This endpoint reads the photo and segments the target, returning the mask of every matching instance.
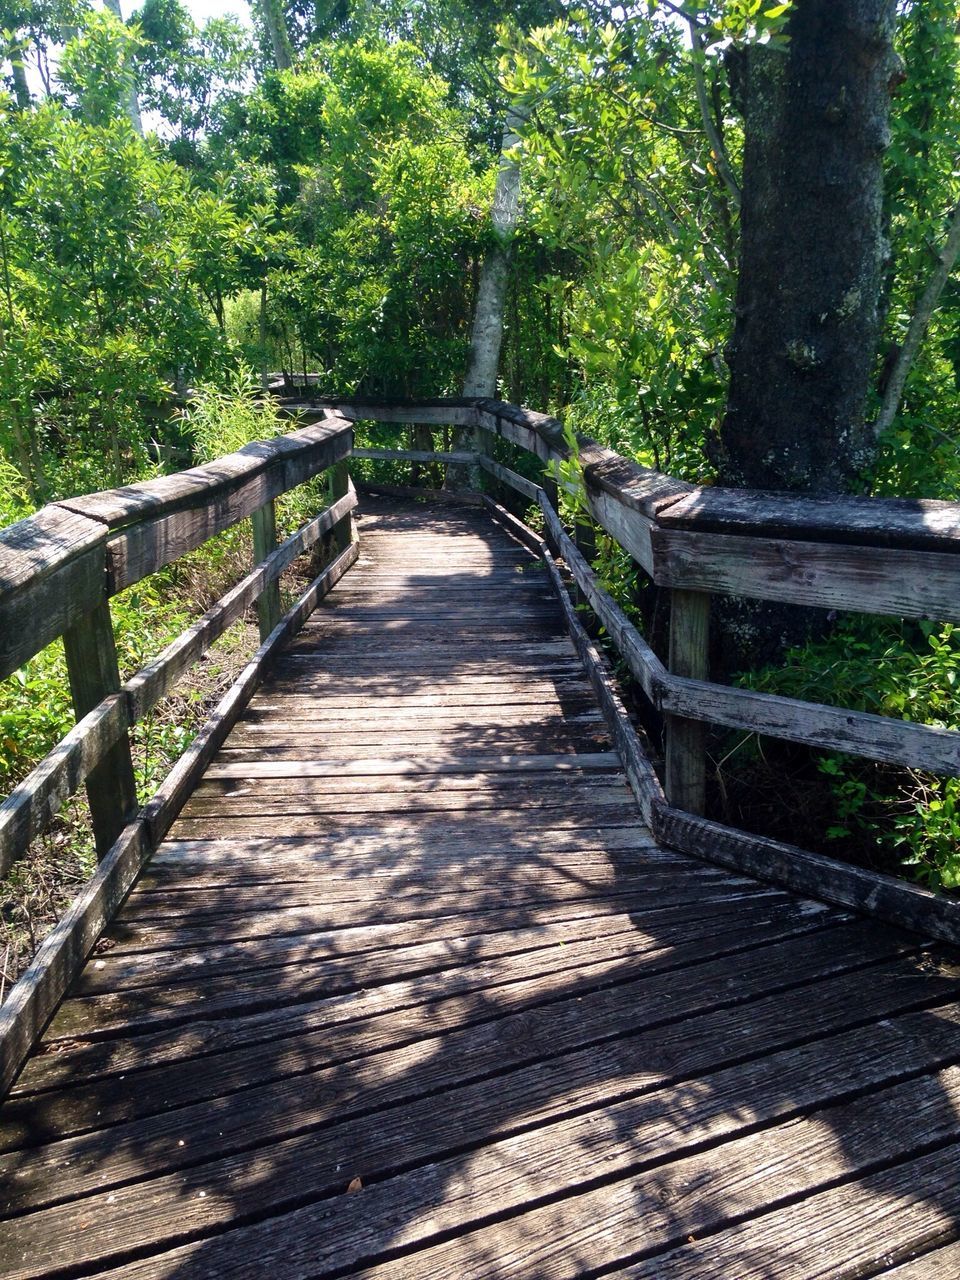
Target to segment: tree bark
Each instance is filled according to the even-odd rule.
[[[874,434],[879,439],[892,425],[899,409],[908,375],[919,351],[926,330],[947,281],[960,253],[960,203],[953,210],[947,235],[933,271],[910,322],[904,341],[887,382],[880,411],[874,426]]]
[[[281,0],[257,0],[259,11],[269,38],[276,68],[281,71],[292,67],[294,59],[293,49],[287,29]]]
[[[881,227],[882,155],[888,143],[889,86],[897,64],[892,45],[896,0],[796,0],[785,47],[755,46],[745,54],[746,135],[742,187],[741,244],[735,327],[726,355],[732,379],[716,457],[722,482],[747,487],[822,493],[852,491],[873,455],[874,438],[863,416],[878,341],[881,268],[887,250]]]
[[[463,390],[465,396],[495,397],[508,287],[511,246],[519,217],[520,167],[512,151],[520,141],[516,132],[521,121],[511,112],[507,118],[491,214],[493,240],[484,257],[480,273],[468,361]]]
[[[507,115],[491,212],[492,241],[484,256],[479,274],[470,344],[463,387],[463,396],[496,397],[498,372],[508,291],[511,248],[519,217],[520,169],[514,150],[519,141],[517,131],[521,119],[510,110]],[[447,470],[445,487],[452,489],[464,488],[470,483],[469,468],[451,465]],[[454,448],[478,447],[477,433],[459,433]]]
[[[135,82],[132,73],[129,83],[124,95],[124,109],[133,128],[138,135],[143,136],[143,128]],[[119,21],[123,22],[120,0],[104,0],[105,7],[116,16]]]

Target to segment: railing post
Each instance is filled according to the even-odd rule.
[[[258,565],[277,548],[275,500],[271,499],[251,515],[254,565]],[[265,640],[275,628],[281,617],[281,604],[279,580],[275,580],[267,585],[256,601],[260,639]]]
[[[669,803],[676,808],[695,814],[703,814],[705,809],[706,775],[705,728],[704,722],[668,714],[666,725],[666,747],[665,790]],[[671,594],[668,669],[674,675],[703,680],[709,678],[708,659],[710,597],[708,593],[673,588]]]
[[[349,460],[343,460],[330,468],[330,500],[334,502],[349,493]],[[331,540],[338,554],[346,549],[355,539],[354,513],[350,512],[335,525],[331,532]]]
[[[120,690],[120,675],[109,605],[105,599],[64,633],[63,638],[74,710],[78,721],[106,697]],[[124,734],[88,775],[86,786],[98,856],[102,858],[137,811],[138,803],[135,778],[128,734]]]

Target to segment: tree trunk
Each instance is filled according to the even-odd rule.
[[[519,216],[520,168],[513,151],[520,140],[516,131],[521,121],[512,110],[507,116],[491,213],[493,237],[480,269],[469,352],[463,387],[464,396],[496,397],[498,371],[508,290],[511,247]],[[467,467],[448,467],[445,487],[453,489],[466,487],[470,481]],[[454,445],[457,449],[476,446],[475,433],[462,432]]]
[[[863,414],[878,340],[881,269],[886,250],[881,228],[882,156],[888,141],[889,86],[897,63],[892,46],[896,0],[796,0],[785,47],[755,46],[745,54],[745,141],[739,272],[734,333],[726,354],[732,375],[717,457],[722,483],[751,487],[821,493],[852,491],[873,455],[874,441]]]
[[[516,131],[520,120],[512,113],[508,115],[502,146],[491,215],[493,240],[484,258],[480,273],[463,395],[495,397],[497,388],[497,378],[507,297],[511,246],[519,215],[520,167],[512,152],[519,141]]]
[[[136,133],[143,137],[143,129],[135,83],[132,74],[129,85],[124,94],[124,108],[130,122]],[[119,21],[123,22],[120,0],[104,0],[105,7],[116,16]]]
[[[293,49],[287,29],[281,0],[257,0],[259,11],[269,39],[276,68],[281,71],[292,67],[294,59]]]
[[[936,264],[912,317],[903,343],[887,382],[880,411],[874,426],[874,434],[878,440],[892,426],[898,412],[909,372],[918,353],[925,333],[943,290],[960,253],[960,202],[953,210],[946,239],[936,259]]]

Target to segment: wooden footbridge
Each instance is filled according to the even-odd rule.
[[[950,1280],[960,1267],[960,908],[919,889],[726,828],[703,817],[704,721],[960,774],[960,734],[710,684],[705,661],[708,593],[727,592],[840,608],[957,619],[960,614],[960,507],[929,503],[797,501],[685,487],[583,441],[564,473],[596,520],[672,595],[670,652],[662,663],[602,588],[554,512],[549,478],[522,458],[571,459],[553,421],[497,402],[295,405],[309,425],[184,474],[51,507],[0,535],[0,676],[63,635],[79,724],[0,808],[0,871],[8,869],[70,793],[86,783],[101,858],[97,872],[0,1011],[0,1276],[337,1277],[425,1280],[617,1276],[640,1280],[774,1280],[815,1277]],[[108,598],[249,516],[258,560],[253,572],[141,673],[120,685]],[[256,601],[264,643],[156,796],[138,810],[127,734],[220,633]],[[451,502],[357,497],[345,470],[351,453],[454,465],[482,475],[486,493]],[[668,726],[662,786],[583,622],[586,605]],[[455,424],[475,437],[455,452],[352,449],[354,420]],[[332,505],[278,547],[274,499],[328,470]],[[310,549],[323,549],[320,575],[284,614],[279,575]],[[507,511],[508,491],[539,514],[540,535]]]

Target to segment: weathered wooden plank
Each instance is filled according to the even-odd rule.
[[[385,423],[474,426],[476,419],[476,411],[472,400],[421,400],[404,403],[363,398],[356,398],[331,401],[327,404],[351,421],[371,421]]]
[[[325,829],[347,833],[363,822],[365,815],[326,815],[261,813],[253,817],[240,815],[233,817],[223,813],[215,817],[181,816],[173,833],[179,837],[204,838],[290,834],[295,835],[311,834],[321,822]],[[552,807],[542,812],[541,820],[580,822],[585,825],[626,824],[636,820],[636,809],[628,796],[617,803],[594,804],[574,800],[565,807]],[[442,821],[470,822],[476,830],[484,818],[498,827],[511,819],[506,812],[500,818],[490,811],[484,815],[480,813],[448,813],[438,810],[431,814],[423,813],[418,821],[432,825]],[[535,812],[524,814],[524,819],[529,820],[537,816]],[[371,826],[376,820],[368,817],[367,821]],[[402,815],[386,814],[387,818]]]
[[[72,1089],[8,1106],[0,1133],[0,1150],[24,1153],[0,1161],[0,1172],[10,1191],[5,1211],[33,1196],[50,1179],[49,1198],[66,1198],[120,1177],[129,1160],[144,1161],[148,1154],[155,1173],[194,1159],[197,1130],[211,1123],[201,1110],[178,1110],[206,1096],[222,1098],[242,1087],[248,1103],[235,1114],[219,1107],[216,1131],[204,1144],[211,1157],[260,1139],[379,1110],[380,1106],[484,1079],[492,1072],[525,1070],[527,1102],[557,1116],[586,1102],[601,1102],[735,1064],[743,1055],[775,1051],[796,1041],[802,1009],[806,1017],[799,1036],[809,1031],[809,1000],[792,1009],[764,999],[754,1020],[741,1009],[729,1009],[727,1034],[718,1034],[718,1014],[704,1014],[665,1025],[647,1008],[640,1016],[601,999],[595,1015],[573,991],[562,1000],[528,1013],[499,1017],[494,1036],[480,1024],[449,1028],[447,1043],[432,1037],[411,1044],[392,1014],[372,1022],[353,1045],[333,1027],[329,1039],[302,1037],[271,1054],[270,1048],[254,1047],[206,1062],[185,1062],[182,1070],[167,1067],[142,1076],[133,1097],[121,1097],[114,1086],[92,1080],[86,1090]],[[877,1051],[890,1036],[904,1052],[905,1038],[931,1028],[931,1058],[956,1034],[956,1006],[938,1006],[935,1014],[906,1015],[897,1028],[877,1030]],[[700,934],[691,908],[662,937],[650,915],[658,943],[689,942],[699,956],[722,961],[735,905],[730,902],[725,920],[717,914],[713,943]],[[908,983],[883,969],[866,997],[874,1017],[909,1011]],[[544,925],[551,937],[569,927],[597,937],[606,924],[612,933],[631,918],[614,914]],[[836,992],[851,986],[838,978],[826,987],[823,1034],[847,1029]],[[328,1067],[352,1052],[371,1053],[393,1052],[392,1060],[353,1060],[352,1070],[335,1074]],[[124,1132],[96,1133],[110,1125],[175,1110],[180,1113]],[[512,946],[511,934],[502,931],[462,945]],[[140,959],[176,964],[180,952],[160,952]],[[192,1133],[191,1152],[169,1141],[169,1134]],[[68,1164],[74,1180],[65,1188],[53,1171]],[[31,1147],[39,1142],[52,1143],[39,1161]],[[872,1026],[851,1033],[862,1041],[875,1033]],[[946,980],[932,978],[931,990],[948,991]],[[55,1140],[83,1130],[94,1130],[86,1138]],[[271,952],[261,944],[257,954],[270,964]],[[361,932],[354,931],[360,952],[365,950]],[[401,947],[391,962],[398,965],[406,951]]]
[[[254,567],[266,560],[277,549],[276,506],[272,498],[262,507],[252,513],[251,519]],[[261,642],[267,638],[279,621],[282,613],[278,579],[265,584],[256,602]]]
[[[329,477],[329,489],[332,502],[337,502],[355,493],[350,477],[348,460],[339,462],[331,469]],[[334,549],[340,554],[358,539],[352,509],[331,530],[331,541]]]
[[[947,942],[960,943],[960,904],[920,887],[873,871],[867,871],[793,846],[744,833],[707,820],[666,807],[656,807],[650,823],[656,837],[670,847],[745,872],[766,881],[785,886],[823,901],[834,903]]]
[[[647,951],[704,935],[702,910],[695,903],[644,911],[642,931],[632,912],[622,909],[624,895],[619,899],[620,909],[602,910],[602,898],[593,914],[529,922],[508,928],[493,908],[486,916],[458,917],[456,923],[467,931],[459,934],[449,925],[442,936],[426,938],[416,932],[416,926],[400,924],[350,929],[342,939],[333,931],[212,944],[199,951],[187,948],[142,951],[110,949],[86,970],[74,994],[87,996],[125,989],[142,990],[159,984],[171,989],[175,984],[230,975],[350,960],[369,951],[373,965],[391,964],[390,975],[409,974],[420,961],[474,959],[583,941],[629,932],[635,934],[638,948]],[[737,900],[712,902],[711,937],[726,935],[741,920],[746,933],[754,928],[786,923],[791,914],[790,900],[782,896],[769,900],[758,895],[754,901]]]
[[[390,814],[404,812],[447,812],[456,813],[494,811],[508,820],[518,810],[545,809],[558,810],[587,805],[599,807],[624,804],[630,794],[626,784],[614,775],[602,774],[600,778],[572,794],[569,784],[521,791],[509,789],[447,793],[433,790],[398,793],[380,789],[333,795],[302,795],[289,788],[282,794],[271,794],[264,791],[249,795],[245,786],[226,794],[192,793],[181,814],[185,818],[222,816],[228,820],[240,817],[289,815],[330,815],[331,819],[355,820],[368,813]]]
[[[272,439],[254,442],[209,464],[124,487],[69,499],[60,505],[115,529],[215,500],[272,467],[286,473],[289,489],[331,464],[323,461],[329,451],[330,441],[339,437],[349,440],[353,430],[347,421],[334,415],[323,422]]]
[[[445,451],[413,449],[355,448],[351,451],[354,458],[424,463],[439,462],[450,464],[476,464],[476,454],[464,451]]]
[[[84,717],[16,788],[0,806],[0,877],[7,872],[14,861],[25,853],[30,841],[38,835],[66,801],[84,782],[93,768],[102,761],[131,723],[126,696],[121,692],[106,698]]]
[[[956,551],[960,545],[960,503],[926,499],[873,498],[838,495],[829,497],[722,488],[718,486],[696,489],[661,512],[660,521],[664,527],[766,538],[779,538],[929,550]]]
[[[129,501],[130,510],[121,518],[136,521],[112,536],[108,544],[109,591],[114,594],[188,552],[262,507],[265,503],[350,455],[352,433],[348,427],[336,423],[312,428],[267,443],[262,454],[253,453],[241,459],[242,451],[206,468],[198,468],[168,479],[177,482],[168,495],[163,487],[168,481],[145,482]],[[299,448],[295,441],[311,433]],[[154,485],[161,489],[159,497],[149,487]]]
[[[4,1094],[15,1078],[32,1047],[137,876],[149,852],[145,825],[139,820],[129,825],[101,861],[93,877],[42,944],[29,968],[15,985],[0,1009],[0,1095]]]
[[[677,1249],[608,1273],[620,1280],[755,1280],[771,1280],[771,1259],[776,1258],[776,1280],[835,1280],[839,1277],[883,1277],[887,1280],[951,1280],[957,1273],[960,1252],[955,1243],[937,1249],[937,1244],[954,1236],[960,1209],[960,1151],[955,1144],[933,1154],[901,1162],[888,1169],[876,1170],[856,1181],[846,1179],[837,1186],[703,1238],[695,1237]],[[895,1259],[915,1254],[922,1249],[933,1249],[913,1262],[891,1267]]]
[[[669,944],[648,946],[641,934],[631,929],[582,940],[562,940],[536,948],[516,949],[501,940],[486,946],[477,941],[459,951],[448,942],[409,949],[403,954],[367,955],[361,974],[353,957],[217,976],[188,977],[182,981],[118,988],[102,993],[75,995],[63,1004],[50,1028],[49,1039],[116,1032],[140,1026],[155,1031],[166,1025],[210,1018],[253,1014],[311,1000],[331,1000],[354,991],[362,979],[366,1001],[371,1005],[389,1003],[391,983],[420,981],[437,994],[471,990],[497,980],[542,975],[554,983],[564,974],[575,972],[584,983],[634,971],[641,961],[649,974],[675,961],[674,950]],[[785,921],[756,926],[756,942],[770,942],[783,935]],[[742,928],[717,929],[715,945],[724,937],[729,945],[752,934],[746,921]],[[804,932],[811,928],[810,920],[799,922]]]
[[[356,544],[352,544],[318,577],[278,624],[252,657],[190,746],[180,758],[155,795],[144,808],[143,817],[153,848],[157,845],[169,829],[187,797],[244,709],[258,686],[265,665],[279,645],[302,624],[303,620],[349,567],[356,557]]]
[[[82,720],[105,699],[120,692],[120,677],[110,610],[107,599],[103,597],[92,610],[75,621],[63,636],[71,694],[77,720]],[[138,800],[129,739],[124,729],[87,773],[86,788],[98,854],[104,856],[137,812]]]
[[[438,490],[425,487],[400,485],[377,481],[365,480],[358,477],[356,482],[359,493],[418,500],[428,500],[432,503],[446,504],[452,507],[479,507],[481,503],[480,495],[466,491],[458,491]]]
[[[793,940],[765,952],[766,970],[748,961],[737,987],[738,999],[704,990],[703,969],[652,975],[592,993],[588,1001],[576,987],[557,1000],[537,1003],[530,983],[490,990],[499,1017],[490,1034],[483,1003],[456,998],[420,1008],[414,1028],[402,1011],[375,1016],[362,1025],[362,1052],[395,1051],[405,1043],[422,1044],[421,1054],[438,1063],[470,1063],[478,1079],[503,1066],[505,1044],[513,1066],[538,1061],[546,1044],[554,1052],[610,1053],[611,1041],[626,1035],[643,1035],[635,1053],[653,1073],[690,1074],[740,1059],[739,1043],[747,1054],[808,1039],[813,1021],[828,1035],[851,1025],[850,1010],[855,1004],[864,1022],[956,996],[956,973],[927,968],[922,954],[915,960],[882,958],[875,933],[864,950],[848,952],[847,964],[838,965],[835,949],[811,946],[812,939]],[[106,1106],[102,1122],[162,1111],[208,1096],[221,1096],[255,1079],[261,1082],[356,1059],[356,1026],[288,1026],[273,1039],[237,1043],[236,1027],[229,1029],[231,1044],[223,1043],[222,1028],[208,1027],[218,1056],[199,1064],[200,1070],[181,1071],[178,1064],[208,1049],[202,1037],[162,1033],[142,1042],[107,1041],[62,1046],[60,1053],[32,1058],[13,1093],[21,1101],[3,1113],[12,1123],[0,1129],[0,1147],[13,1149],[30,1141],[32,1123],[53,1125],[62,1115],[67,1133],[97,1126],[97,1101]],[[116,1089],[114,1076],[138,1067],[138,1089],[125,1096]],[[523,917],[531,922],[554,917],[559,909],[553,905]],[[630,899],[609,898],[610,911],[634,909]],[[444,924],[436,918],[412,923],[427,930]],[[178,1072],[188,1096],[169,1087]],[[590,910],[586,902],[561,908],[567,912]],[[444,1053],[437,1053],[434,1037],[443,1037]],[[869,964],[869,983],[863,981],[863,964]],[[478,915],[475,921],[483,927],[490,915]],[[469,917],[453,917],[468,927]]]
[[[341,761],[334,758],[328,761],[322,759],[242,764],[214,764],[206,773],[207,778],[280,777],[321,777],[331,773],[343,776],[387,776],[403,774],[422,775],[456,773],[545,771],[550,770],[575,772],[587,769],[607,769],[620,763],[618,756],[611,752],[572,755],[483,755],[460,761],[450,757],[414,756],[406,759],[391,757]]]
[[[58,506],[47,506],[33,516],[0,531],[0,679],[4,679],[85,615],[104,597],[107,534],[101,525]]]
[[[362,1195],[334,1195],[319,1212],[316,1203],[208,1238],[201,1247],[179,1246],[155,1261],[129,1264],[125,1276],[262,1275],[264,1266],[284,1280],[348,1272],[380,1280],[411,1275],[409,1250],[418,1245],[414,1265],[421,1280],[488,1276],[494,1258],[497,1276],[580,1277],[589,1263],[603,1267],[710,1232],[769,1203],[795,1198],[856,1172],[914,1155],[935,1144],[952,1144],[943,1155],[959,1157],[958,1069],[948,1066],[933,1076],[878,1090],[851,1102],[818,1099],[819,1109],[771,1131],[740,1135],[742,1083],[734,1079],[718,1113],[703,1101],[700,1124],[675,1095],[624,1104],[609,1120],[591,1112],[549,1128],[505,1138],[366,1186]],[[279,1189],[263,1169],[246,1180],[230,1165],[188,1176],[186,1186],[208,1194],[185,1196],[180,1178],[180,1204],[200,1235],[222,1221],[246,1182],[268,1194]],[[358,1145],[350,1176],[380,1174],[390,1158],[372,1133],[369,1148]],[[117,1255],[117,1235],[92,1224],[81,1236],[91,1262]],[[578,1195],[568,1193],[596,1177],[596,1150],[605,1137],[610,1170],[631,1176]],[[130,1192],[117,1191],[118,1219],[133,1232],[153,1215],[145,1205],[137,1216]],[[774,1118],[791,1108],[774,1078],[766,1107]],[[643,1168],[654,1156],[652,1140],[678,1156],[668,1167]],[[817,1099],[816,1078],[807,1066],[806,1082],[789,1078],[797,1094]],[[151,1224],[156,1235],[165,1221],[168,1240],[175,1240],[172,1205]],[[393,1151],[420,1145],[413,1133],[393,1134]],[[314,1168],[336,1173],[335,1152],[322,1155]],[[906,1107],[914,1120],[910,1138],[898,1123]],[[515,1217],[509,1215],[565,1191],[567,1195]],[[687,1155],[687,1151],[720,1138],[723,1145]],[[698,1198],[695,1216],[681,1208],[693,1193]],[[454,1234],[486,1218],[495,1220],[465,1235]],[[311,1177],[303,1156],[288,1163]],[[470,1133],[468,1111],[458,1127]],[[369,1265],[386,1254],[394,1257],[379,1266]],[[47,1232],[56,1241],[74,1232]],[[14,1222],[15,1236],[30,1226]],[[17,1254],[31,1251],[18,1241]]]
[[[656,705],[667,674],[663,665],[611,596],[600,587],[599,582],[586,560],[567,533],[554,510],[541,494],[537,500],[548,526],[575,581],[599,620],[607,631],[634,677],[647,695]]]
[[[438,728],[418,734],[405,733],[402,728],[381,729],[379,733],[369,730],[345,740],[345,731],[340,731],[336,742],[329,733],[326,738],[306,744],[301,737],[291,738],[271,744],[256,744],[247,739],[228,738],[221,752],[222,762],[240,763],[245,761],[300,760],[312,756],[323,759],[335,754],[338,760],[368,759],[374,752],[394,751],[405,758],[449,754],[455,746],[458,756],[471,759],[495,752],[508,755],[526,754],[577,755],[610,750],[609,736],[602,721],[591,727],[553,728],[486,726],[479,740],[464,741],[468,736],[465,731],[454,729],[452,742],[450,728]],[[381,774],[377,786],[390,782]]]
[[[485,454],[481,454],[479,460],[480,467],[489,474],[520,493],[532,502],[537,502],[541,491],[541,486],[497,462]]]
[[[648,821],[654,805],[662,801],[663,792],[658,778],[641,746],[623,705],[595,647],[589,639],[578,618],[549,551],[545,547],[542,554],[552,579],[565,615],[568,629],[581,658],[596,695],[613,742],[616,746],[628,780],[643,818]]]
[[[298,556],[310,548],[356,505],[355,495],[347,495],[326,509],[288,539],[259,566],[237,584],[196,622],[123,686],[131,699],[134,719],[139,719],[175,686],[180,677],[238,617],[242,615],[267,583],[276,582],[283,571]]]
[[[582,1172],[573,1153],[588,1146],[589,1125],[632,1133],[632,1141],[618,1143],[605,1163],[608,1174],[629,1170],[650,1155],[678,1154],[703,1142],[734,1138],[749,1124],[782,1122],[813,1106],[828,1105],[847,1093],[852,1070],[862,1076],[861,1087],[881,1088],[923,1067],[949,1069],[956,1033],[956,1008],[944,1011],[939,1022],[920,1014],[900,1020],[898,1036],[886,1027],[875,1038],[888,1054],[872,1052],[873,1027],[838,1036],[828,1057],[817,1043],[786,1050],[761,1059],[752,1069],[750,1118],[742,1113],[743,1071],[740,1065],[708,1074],[702,1081],[703,1098],[694,1117],[674,1104],[682,1090],[659,1087],[655,1073],[628,1058],[620,1077],[603,1076],[588,1062],[578,1062],[571,1073],[517,1068],[500,1077],[498,1089],[449,1079],[443,1095],[410,1100],[402,1112],[395,1107],[351,1123],[352,1167],[359,1172],[374,1170],[381,1179],[402,1164],[428,1161],[442,1150],[454,1131],[460,1144],[506,1142],[514,1151],[526,1145],[521,1158],[527,1189],[535,1181],[541,1196],[567,1189]],[[239,1138],[249,1145],[245,1195],[262,1196],[261,1208],[279,1211],[309,1195],[320,1196],[342,1189],[343,1130],[349,1105],[333,1110],[327,1097],[308,1107],[287,1088],[250,1099],[247,1135],[234,1131],[226,1141],[219,1118],[183,1117],[191,1138],[190,1164],[202,1153],[211,1161],[187,1177],[209,1191],[237,1183],[230,1177],[238,1162],[228,1154]],[[156,1244],[156,1214],[170,1223],[171,1215],[158,1210],[177,1195],[173,1176],[154,1177],[146,1187],[121,1189],[116,1185],[142,1169],[142,1153],[94,1137],[60,1152],[43,1152],[53,1169],[24,1179],[9,1207],[18,1208],[27,1192],[41,1202],[63,1188],[50,1175],[58,1166],[69,1170],[78,1191],[94,1191],[92,1198],[48,1212],[14,1230],[17,1245],[23,1250],[44,1237],[70,1238],[82,1214],[91,1223],[129,1224],[133,1243]],[[222,1221],[232,1201],[238,1217],[249,1202],[225,1196],[212,1210],[200,1205],[203,1226]],[[510,1108],[522,1100],[524,1125],[548,1126],[523,1140],[509,1137],[515,1125]],[[158,1172],[186,1161],[186,1152],[168,1141],[157,1153]],[[524,1186],[500,1186],[497,1207],[523,1206]],[[136,1190],[147,1190],[151,1221],[143,1222],[135,1213]],[[484,1215],[481,1201],[458,1209],[467,1223]],[[560,1159],[547,1159],[538,1178],[532,1162],[549,1146]],[[200,1225],[181,1193],[183,1226]],[[259,1176],[270,1160],[275,1161],[276,1177]],[[919,1032],[928,1027],[932,1036],[928,1047]],[[567,1120],[566,1110],[590,1107]],[[104,1152],[99,1168],[94,1163],[98,1145]]]
[[[876,1166],[910,1160],[930,1144],[950,1144],[940,1153],[951,1178],[960,1166],[960,1146],[956,1141],[956,1118],[949,1116],[957,1088],[957,1069],[947,1068],[932,1078],[883,1089],[852,1101],[827,1104],[805,1118],[723,1142],[721,1146],[631,1176],[606,1187],[567,1198],[416,1254],[417,1276],[423,1280],[484,1275],[481,1259],[497,1258],[497,1277],[539,1275],[565,1280],[584,1275],[584,1260],[604,1273],[619,1261],[646,1254],[648,1260],[619,1273],[633,1277],[671,1277],[653,1254],[687,1242],[706,1241],[693,1255],[710,1252],[709,1238],[729,1222],[751,1217],[771,1203],[783,1203],[842,1180],[857,1204],[870,1202]],[[483,1178],[490,1197],[503,1190],[535,1199],[542,1177],[526,1158],[536,1156],[537,1144],[517,1141],[502,1150],[516,1161],[514,1172],[484,1176],[495,1149],[487,1147],[459,1166],[418,1171],[419,1198],[411,1206],[412,1186],[398,1228],[391,1219],[393,1247],[425,1241],[471,1211],[466,1196],[451,1196],[440,1209],[438,1190],[452,1176],[458,1185]],[[770,1237],[762,1253],[750,1249],[743,1231],[748,1272],[734,1262],[732,1271],[705,1274],[743,1277],[857,1275],[835,1269],[843,1254],[843,1240],[834,1240],[830,1271],[820,1269],[805,1237],[780,1240],[774,1252],[776,1270],[771,1271]],[[403,1275],[409,1257],[359,1271],[365,1280],[385,1280]],[[391,1218],[391,1197],[378,1185],[361,1207],[368,1214]],[[299,1240],[281,1274],[286,1278],[307,1274]],[[358,1236],[362,1209],[343,1196],[336,1219],[355,1223]],[[680,1099],[674,1101],[674,1114],[658,1122],[697,1128]],[[938,1221],[942,1233],[960,1196],[947,1192],[949,1209],[928,1215],[925,1228]],[[628,1131],[641,1154],[647,1126],[637,1121]],[[791,1270],[779,1269],[781,1254],[795,1251]],[[586,1142],[578,1176],[585,1179],[590,1165]],[[241,1241],[226,1236],[218,1261]],[[907,1108],[916,1122],[905,1132],[900,1108]],[[858,1175],[865,1180],[860,1194],[850,1185]],[[901,1184],[913,1210],[916,1197]],[[638,1113],[646,1118],[651,1108],[640,1106]],[[436,1218],[426,1206],[438,1205]],[[611,1147],[618,1140],[608,1130]]]
[[[670,805],[695,814],[703,814],[706,806],[706,758],[704,725],[701,720],[670,714],[666,722],[665,789]],[[705,681],[709,674],[709,632],[710,598],[706,593],[673,589],[670,598],[670,628],[668,668],[673,675]]]
[[[904,1008],[920,1008],[929,989],[932,999],[943,992],[923,953],[917,953],[919,965],[903,960],[911,951],[900,936],[884,936],[873,926],[860,923],[829,931],[829,944],[822,931],[742,952],[735,980],[720,993],[704,984],[704,967],[695,964],[685,974],[680,967],[593,990],[585,1001],[582,989],[568,981],[558,1000],[550,984],[536,978],[487,988],[484,1000],[456,994],[429,1004],[418,1002],[418,984],[395,988],[394,1008],[363,1023],[362,1053],[447,1033],[454,1027],[481,1024],[488,1019],[491,1000],[495,1000],[498,1018],[516,1017],[495,1040],[502,1060],[504,1043],[522,1047],[553,1036],[558,1048],[586,1042],[569,1040],[575,1026],[597,1042],[630,1028],[656,1027],[702,1016],[701,1030],[718,1041],[729,1034],[728,1020],[740,1017],[734,1010],[746,1001],[763,998],[768,1009],[779,1004],[785,1025],[793,1025],[796,1037],[808,1038],[813,1014],[821,997],[835,1010],[835,1026],[848,1025],[865,969],[870,974],[870,992],[899,984]],[[311,1062],[320,1036],[326,1044],[323,1062],[346,1061],[356,1056],[358,1025],[350,1025],[358,1002],[351,998],[339,1024],[335,1006],[314,1004],[236,1019],[195,1024],[192,1029],[177,1028],[138,1038],[58,1045],[58,1051],[34,1058],[29,1065],[29,1091],[54,1089],[95,1076],[111,1077],[132,1070],[171,1069],[186,1057],[251,1050],[260,1044],[282,1064],[286,1048],[295,1055],[286,1065],[292,1069],[300,1044]],[[272,930],[273,916],[252,917],[243,936],[250,937],[258,920]],[[161,927],[137,935],[145,943],[171,934]],[[415,1024],[403,1010],[416,1007]],[[303,930],[325,927],[304,920]],[[697,899],[693,892],[682,900],[689,903]],[[874,997],[864,989],[868,1006]],[[918,981],[920,967],[927,976]]]
[[[738,688],[669,676],[662,683],[658,704],[666,711],[749,732],[754,732],[826,749],[842,751],[871,759],[950,776],[960,776],[960,733],[936,727]]]
[[[889,1280],[942,1280],[946,1277],[960,1274],[960,1242],[954,1241],[939,1248],[935,1248],[909,1261],[878,1274]],[[885,1260],[894,1249],[898,1253],[908,1251],[915,1252],[922,1230],[917,1223],[911,1223],[912,1230],[904,1224],[898,1223],[892,1232],[888,1221],[887,1226],[892,1247],[876,1253],[876,1257]],[[938,1237],[932,1231],[922,1243],[930,1243]],[[913,1183],[913,1200],[917,1193],[917,1184]],[[956,1209],[953,1216],[958,1216]]]
[[[737,595],[847,611],[960,621],[960,560],[957,554],[689,532],[657,528],[651,535],[654,558],[654,580],[661,586]]]

